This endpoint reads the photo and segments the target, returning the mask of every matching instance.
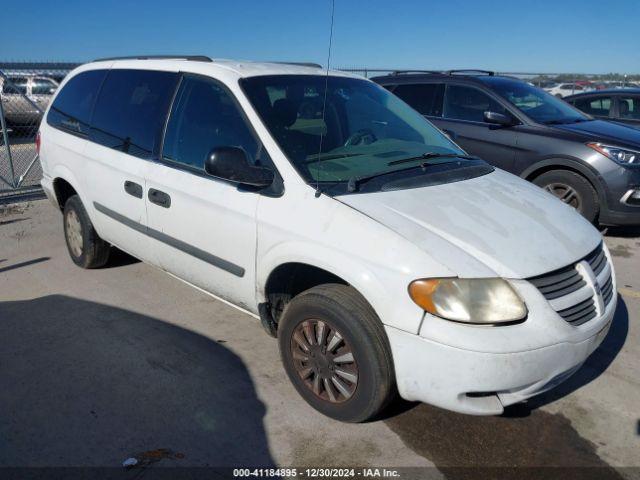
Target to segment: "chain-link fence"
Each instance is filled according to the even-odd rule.
[[[39,189],[39,184],[42,173],[35,145],[35,139],[43,113],[61,81],[76,65],[67,63],[0,63],[0,196],[30,192]]]
[[[79,64],[73,63],[55,63],[51,62],[37,63],[9,63],[0,61],[0,200],[8,195],[29,193],[38,190],[42,173],[36,150],[35,139],[43,113],[60,83],[69,72]],[[612,88],[640,87],[640,75],[610,74],[605,75],[589,74],[499,72],[495,73],[517,77],[545,89],[558,97],[595,89]],[[417,71],[394,68],[343,67],[337,69],[355,73],[368,78],[400,71]],[[417,70],[425,73],[430,70]]]

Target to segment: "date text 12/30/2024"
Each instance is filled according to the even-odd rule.
[[[250,469],[246,469],[233,469],[233,476],[237,478],[246,477],[277,478],[356,478],[360,477],[365,478],[400,478],[398,470],[383,468],[286,468]]]

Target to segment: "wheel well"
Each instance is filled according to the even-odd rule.
[[[56,178],[53,183],[55,195],[60,209],[63,209],[66,202],[70,197],[77,194],[74,188],[65,180],[61,178]]]
[[[348,282],[332,273],[317,267],[301,263],[287,263],[277,267],[268,277],[265,287],[265,296],[269,305],[269,309],[273,320],[277,323],[282,312],[287,303],[297,295],[315,286],[328,283],[335,283],[348,285]]]
[[[596,191],[597,191],[596,187],[590,178],[578,169],[574,168],[570,166],[562,165],[550,165],[541,167],[528,174],[525,179],[528,181],[532,181],[541,175],[550,171],[562,170],[566,171],[570,171],[575,173],[581,176],[587,180]]]

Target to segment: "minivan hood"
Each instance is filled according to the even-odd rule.
[[[478,269],[473,267],[478,261],[499,276],[507,278],[526,278],[549,272],[577,261],[596,248],[602,238],[597,230],[573,209],[543,190],[515,176],[501,170],[497,170],[490,174],[461,182],[411,189],[339,196],[335,198],[392,229],[460,276],[486,275],[487,268]]]
[[[584,141],[595,141],[634,148],[640,148],[640,130],[631,127],[623,124],[600,120],[590,121],[558,125],[554,125],[553,128],[580,134],[584,134]]]

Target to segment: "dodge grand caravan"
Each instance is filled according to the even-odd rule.
[[[405,399],[425,402],[468,414],[500,414],[504,407],[549,389],[575,372],[606,336],[616,307],[616,285],[610,255],[598,231],[572,208],[529,183],[468,155],[418,113],[380,86],[361,78],[310,66],[209,60],[205,57],[103,60],[81,66],[66,78],[45,116],[39,139],[45,193],[63,213],[64,232],[71,259],[82,268],[105,266],[113,245],[260,319],[268,332],[277,337],[285,371],[302,397],[320,412],[343,421],[363,421],[379,413],[396,391]]]

